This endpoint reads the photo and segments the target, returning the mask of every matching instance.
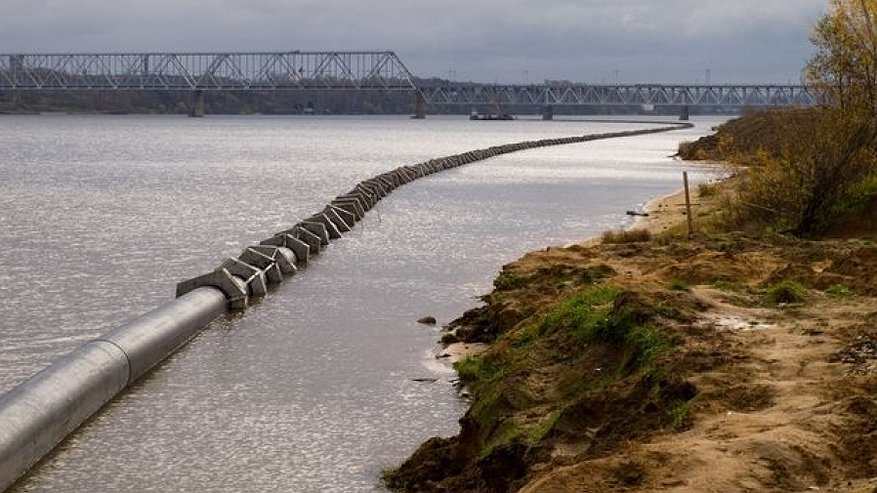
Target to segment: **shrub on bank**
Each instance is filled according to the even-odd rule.
[[[715,196],[718,192],[718,187],[714,184],[709,184],[703,183],[698,185],[698,197],[702,198],[706,198]]]
[[[603,233],[601,240],[603,244],[621,244],[630,243],[647,242],[652,239],[652,235],[648,230],[642,229],[634,229],[630,230],[607,231]]]
[[[776,305],[780,304],[799,303],[805,300],[807,291],[805,287],[797,281],[786,279],[769,287],[766,294],[767,300],[770,303]]]
[[[800,237],[819,236],[847,218],[861,212],[863,206],[872,206],[877,195],[877,124],[870,114],[832,108],[815,108],[804,110],[774,110],[746,115],[720,126],[715,137],[704,142],[713,157],[728,162],[738,176],[734,194],[722,209],[724,228],[766,230],[790,233]],[[696,154],[698,143],[686,145],[688,154]],[[712,192],[709,188],[698,189],[700,196],[707,196]]]
[[[736,211],[743,219],[767,224],[777,230],[789,232],[800,237],[810,237],[818,235],[834,224],[843,216],[842,211],[860,187],[877,174],[877,159],[873,146],[876,130],[870,118],[832,109],[823,109],[813,113],[812,124],[798,129],[776,157],[761,158],[760,166],[751,169],[743,176],[736,203]]]
[[[840,284],[834,284],[825,290],[825,294],[831,297],[840,299],[845,298],[849,298],[855,296],[855,292],[847,286]]]

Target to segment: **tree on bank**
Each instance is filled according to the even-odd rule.
[[[809,121],[786,132],[776,154],[745,176],[739,194],[744,218],[756,218],[801,237],[809,237],[820,233],[840,217],[841,211],[863,187],[865,183],[875,178],[877,167],[877,53],[877,0],[830,0],[830,10],[816,25],[811,39],[818,51],[807,67],[808,82],[824,99],[821,106],[811,111]]]
[[[867,110],[872,116],[877,105],[877,25],[877,0],[830,0],[830,11],[816,25],[811,40],[817,49],[817,53],[807,66],[807,73],[810,84],[828,96],[830,104],[842,109],[855,110]]]

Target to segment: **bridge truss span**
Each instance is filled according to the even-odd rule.
[[[435,105],[458,105],[467,106],[488,105],[511,106],[519,105],[564,106],[627,106],[642,105],[665,106],[729,106],[733,107],[754,106],[810,106],[818,103],[817,99],[806,86],[798,85],[666,85],[658,84],[596,85],[548,82],[538,85],[424,84],[420,86],[427,103]]]
[[[0,90],[177,90],[181,91],[242,90],[417,90],[415,79],[393,51],[323,52],[290,51],[286,52],[213,53],[120,53],[44,54],[0,54]]]
[[[804,85],[745,85],[585,84],[566,81],[547,81],[541,84],[507,85],[416,78],[393,51],[287,51],[283,52],[111,53],[0,54],[0,91],[85,91],[94,90],[149,91],[189,91],[195,95],[197,105],[203,106],[205,91],[366,91],[371,90],[408,92],[415,95],[415,113],[425,115],[425,106],[492,107],[539,106],[549,109],[556,106],[658,106],[729,107],[810,106],[820,103],[820,98]]]

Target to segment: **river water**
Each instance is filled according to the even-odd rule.
[[[630,223],[623,211],[680,187],[683,164],[669,158],[679,142],[705,135],[720,119],[695,119],[696,128],[669,133],[529,150],[446,171],[399,188],[307,268],[248,311],[220,319],[95,416],[13,488],[14,492],[160,491],[329,493],[378,491],[379,470],[394,465],[430,435],[453,435],[464,407],[450,382],[454,372],[434,358],[438,330],[415,323],[421,316],[432,315],[445,324],[478,302],[501,266],[528,251],[582,239]],[[177,281],[212,270],[221,260],[307,216],[358,181],[399,166],[477,148],[520,141],[649,127],[646,123],[566,121],[471,122],[460,117],[436,117],[421,121],[398,117],[279,117],[49,116],[0,116],[0,368],[1,393],[79,345],[171,298]],[[691,169],[694,179],[710,178],[709,172]],[[439,379],[434,384],[413,381],[421,378]]]

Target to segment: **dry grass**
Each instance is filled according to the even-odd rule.
[[[638,243],[647,242],[651,240],[652,236],[651,232],[645,229],[633,229],[629,230],[605,231],[601,237],[601,242],[604,244],[615,244]]]

